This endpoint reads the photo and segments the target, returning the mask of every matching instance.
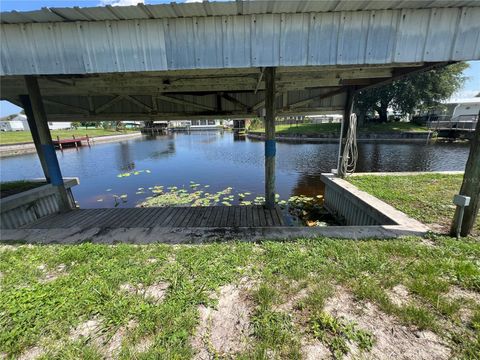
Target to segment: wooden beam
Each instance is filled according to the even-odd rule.
[[[83,108],[68,104],[65,104],[60,102],[47,99],[43,99],[43,103],[52,105],[63,108],[69,110],[76,111],[84,114],[88,114],[89,112],[88,110]]]
[[[163,95],[156,95],[157,99],[167,102],[194,107],[202,109],[211,111],[215,111],[215,109],[209,106],[204,105],[185,100],[167,96]]]
[[[43,152],[39,134],[38,130],[35,123],[34,115],[30,99],[28,95],[21,95],[20,100],[26,116],[27,116],[27,120],[34,143],[37,153],[39,157],[43,172],[46,179],[47,183],[50,183],[50,179],[49,172],[44,152]]]
[[[276,154],[275,131],[275,107],[276,109],[275,101],[276,97],[275,88],[275,67],[269,67],[264,70],[265,76],[266,89],[265,92],[265,108],[266,112],[265,119],[265,206],[272,210],[275,206],[275,158]]]
[[[149,112],[151,112],[153,109],[149,106],[138,100],[132,96],[128,95],[126,97],[125,95],[125,100],[126,100],[148,111]]]
[[[63,182],[63,178],[58,161],[48,125],[48,121],[43,104],[40,89],[36,77],[32,76],[25,76],[25,83],[28,90],[32,113],[34,117],[33,126],[37,129],[42,155],[45,159],[45,162],[48,169],[48,175],[53,186],[57,189],[60,199],[59,207],[62,212],[68,211],[72,208],[73,204],[71,204]]]
[[[238,105],[245,110],[248,111],[250,110],[250,107],[227,93],[223,93],[222,96],[224,99],[234,104]]]
[[[119,95],[108,101],[96,109],[95,112],[97,114],[102,112],[110,107],[116,103],[124,99],[126,97],[123,95]]]
[[[301,107],[309,104],[317,100],[321,100],[332,97],[336,95],[340,94],[346,91],[346,89],[344,88],[339,88],[341,89],[336,89],[331,91],[324,94],[319,95],[288,105],[289,106],[287,107],[292,109],[297,107]]]
[[[469,206],[465,207],[460,235],[463,236],[468,236],[472,231],[478,216],[480,207],[480,111],[477,118],[478,120],[472,141],[471,139],[469,156],[465,167],[465,171],[460,191],[460,195],[471,197]],[[453,237],[456,234],[457,222],[456,222],[459,209],[457,208],[450,232]]]

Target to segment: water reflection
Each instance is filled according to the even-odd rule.
[[[264,143],[226,132],[207,131],[143,137],[121,142],[96,144],[90,148],[68,149],[57,153],[64,176],[78,176],[81,184],[74,189],[74,195],[82,208],[112,207],[114,203],[113,195],[127,195],[128,200],[118,206],[131,208],[151,194],[148,188],[157,185],[184,187],[188,188],[191,181],[210,186],[209,191],[216,192],[231,186],[235,192],[250,192],[254,195],[264,195]],[[444,144],[360,143],[357,171],[408,171],[463,170],[468,154],[468,144]],[[303,144],[277,143],[276,190],[285,199],[293,195],[315,195],[322,192],[320,173],[329,172],[336,167],[338,144]],[[43,176],[36,154],[30,154],[1,159],[1,181]],[[116,177],[123,173],[131,173],[125,177]],[[147,189],[143,193],[138,188]]]

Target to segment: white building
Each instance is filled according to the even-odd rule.
[[[457,104],[454,109],[452,115],[452,120],[453,122],[456,118],[458,122],[459,121],[470,119],[470,120],[474,118],[479,115],[480,109],[480,96],[475,98],[470,98],[450,101],[448,104]]]
[[[26,115],[19,113],[20,114],[15,114],[3,117],[0,120],[0,131],[8,132],[9,131],[30,131]],[[72,122],[48,122],[49,130],[57,130],[68,129],[72,128]]]
[[[71,129],[72,127],[72,123],[70,122],[48,122],[49,129],[52,130],[60,130]]]
[[[26,116],[23,114],[14,114],[16,115],[11,115],[4,117],[3,116],[0,120],[0,131],[22,131],[29,130],[29,128]]]
[[[210,120],[175,120],[169,122],[169,127],[175,129],[175,128],[179,129],[192,130],[202,130],[215,129],[222,128],[223,124],[222,125],[222,120],[214,120],[208,119]]]

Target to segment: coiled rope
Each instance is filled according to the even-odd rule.
[[[355,170],[358,158],[357,137],[356,133],[357,125],[357,117],[355,113],[350,114],[350,119],[347,131],[342,157],[340,163],[340,174],[346,175],[354,172]]]

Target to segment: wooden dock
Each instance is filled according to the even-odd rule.
[[[83,145],[82,141],[83,142],[86,142],[89,147],[90,145],[90,139],[88,135],[84,137],[78,137],[78,138],[73,135],[71,139],[61,139],[57,136],[57,140],[52,140],[54,146],[58,149],[63,150],[64,147],[73,147],[78,148],[78,147]]]
[[[55,214],[41,219],[31,224],[24,226],[25,229],[45,229],[80,228],[84,229],[95,228],[151,228],[156,227],[179,228],[208,228],[269,227],[286,226],[281,210],[277,208],[270,210],[260,206],[211,206],[209,207],[172,207],[138,208],[90,209],[78,209],[62,214]]]

